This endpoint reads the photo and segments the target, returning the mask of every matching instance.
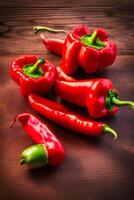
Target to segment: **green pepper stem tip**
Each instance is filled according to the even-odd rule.
[[[21,159],[19,163],[21,165],[25,164],[25,162],[26,164],[25,159]]]
[[[111,100],[111,101],[114,105],[121,106],[127,106],[127,105],[131,107],[133,110],[134,108],[134,102],[132,101],[124,101],[119,99],[115,97],[114,96]]]
[[[108,132],[112,134],[114,136],[114,140],[118,139],[117,138],[117,134],[112,128],[105,124],[103,127],[103,131],[104,133]]]
[[[44,64],[45,63],[45,59],[43,57],[39,57],[34,65],[33,65],[29,71],[29,73],[38,73],[39,68],[40,64]]]
[[[96,44],[97,37],[98,35],[97,31],[94,31],[91,36],[90,39],[90,43],[92,44]]]

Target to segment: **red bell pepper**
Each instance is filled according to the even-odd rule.
[[[129,105],[133,108],[134,108],[134,102],[130,101],[121,101],[119,98],[118,94],[117,89],[114,88],[112,82],[108,79],[97,79],[85,80],[69,82],[65,81],[59,81],[57,78],[56,85],[56,92],[59,96],[65,100],[74,104],[77,105],[88,108],[89,114],[90,112],[91,117],[96,118],[105,117],[103,116],[109,115],[113,115],[118,111],[118,107],[120,106]]]
[[[67,74],[72,74],[77,71],[78,65],[82,67],[86,73],[93,73],[97,71],[105,68],[109,66],[115,61],[116,55],[116,47],[115,43],[108,40],[106,32],[102,29],[95,30],[92,34],[87,30],[83,29],[80,31],[73,31],[68,34],[65,40],[65,42],[63,46],[62,55],[62,62],[61,67],[63,71]]]
[[[28,99],[29,103],[33,109],[45,117],[53,121],[62,126],[77,132],[82,134],[94,136],[99,136],[105,133],[105,132],[109,132],[114,135],[114,136],[116,140],[117,135],[116,132],[107,125],[101,122],[96,122],[82,118],[78,115],[72,112],[64,106],[55,102],[48,100],[37,95],[32,94],[28,96]]]
[[[53,64],[41,57],[38,58],[38,56],[32,55],[25,55],[19,57],[12,62],[10,70],[10,74],[13,79],[14,80],[15,80],[20,87],[21,92],[23,96],[26,96],[31,93],[44,94],[48,92],[51,89],[55,82],[56,76],[56,68]]]
[[[62,145],[52,132],[45,123],[43,123],[40,119],[29,113],[24,113],[16,116],[16,117],[12,124],[13,125],[16,120],[16,118],[19,120],[22,126],[25,131],[34,141],[34,142],[38,144],[39,145],[34,145],[24,150],[21,155],[21,159],[20,164],[27,164],[29,168],[31,168],[33,169],[47,165],[56,166],[60,165],[64,159],[65,155],[64,149]]]

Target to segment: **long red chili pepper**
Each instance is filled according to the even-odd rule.
[[[64,42],[64,40],[60,39],[53,38],[49,38],[45,37],[42,33],[40,36],[47,50],[50,51],[55,54],[60,56],[62,53],[62,49]]]
[[[99,118],[107,115],[111,115],[115,114],[118,110],[119,105],[120,106],[129,105],[133,108],[134,108],[134,102],[130,101],[121,101],[119,98],[118,94],[117,89],[114,88],[112,82],[108,79],[102,79],[98,78],[100,79],[95,79],[76,81],[72,80],[72,82],[62,81],[57,80],[56,83],[56,93],[62,98],[76,105],[77,105],[88,108],[88,110],[90,114],[93,118]]]
[[[116,132],[107,125],[101,122],[96,122],[88,120],[87,120],[72,112],[62,105],[51,101],[36,95],[32,94],[28,96],[28,100],[33,109],[40,113],[41,114],[45,117],[67,128],[86,135],[98,136],[104,134],[105,132],[109,132],[113,134],[116,139],[117,135]]]
[[[39,145],[34,145],[24,150],[21,155],[21,159],[20,164],[26,164],[30,167],[28,168],[36,168],[44,166],[48,164],[52,166],[56,166],[60,165],[62,161],[63,161],[65,156],[64,149],[62,145],[59,140],[55,137],[54,133],[49,129],[47,125],[40,120],[40,119],[29,113],[22,113],[24,114],[20,114],[15,117],[19,120],[22,126],[25,131],[34,141],[34,142],[38,144]]]
[[[45,45],[46,49],[57,55],[61,55],[62,54],[62,50],[64,42],[64,40],[60,39],[52,38],[48,38],[42,34],[40,34],[40,36],[42,40],[44,45]],[[67,33],[63,30],[51,29],[52,28],[41,26],[35,26],[37,27],[33,27],[34,32],[37,33],[40,31],[47,31],[53,33],[61,33],[59,32]]]
[[[27,97],[27,95],[31,93],[44,94],[48,92],[51,89],[55,82],[56,76],[56,68],[53,64],[41,57],[39,57],[35,55],[25,55],[19,57],[12,62],[10,70],[10,74],[13,80],[15,80],[20,87],[20,88],[22,95]]]

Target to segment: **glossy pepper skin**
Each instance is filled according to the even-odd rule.
[[[20,86],[21,94],[25,97],[26,97],[31,93],[36,93],[41,95],[46,93],[51,89],[55,82],[56,76],[56,68],[53,64],[41,57],[37,58],[39,57],[35,55],[25,55],[19,57],[12,62],[10,70],[10,75],[15,82]]]
[[[119,98],[117,89],[114,88],[112,82],[108,79],[103,79],[99,78],[97,79],[84,80],[78,81],[74,81],[70,82],[59,80],[57,79],[55,88],[57,95],[71,103],[87,108],[91,117],[95,118],[99,118],[103,117],[107,115],[113,115],[118,111],[118,107],[121,106],[126,105],[130,105],[133,109],[134,107],[134,102],[130,101],[121,101]]]
[[[69,76],[62,71],[60,67],[61,66],[57,66],[56,70],[57,68],[57,73],[56,80],[66,81],[71,82],[76,81],[76,79],[72,78],[74,77]]]
[[[38,145],[34,145],[24,150],[21,156],[21,164],[26,164],[31,168],[37,168],[48,164],[52,166],[57,166],[61,164],[64,159],[65,155],[64,149],[62,145],[58,139],[56,138],[54,134],[47,125],[40,120],[40,119],[29,113],[22,113],[24,114],[19,114],[17,117],[26,133],[33,139],[36,144],[40,144]]]
[[[49,51],[57,55],[61,56],[62,52],[63,44],[64,44],[64,40],[60,39],[52,38],[47,38],[42,34],[40,35],[44,45],[48,51]]]
[[[72,112],[64,106],[55,102],[49,100],[41,97],[37,95],[32,94],[28,96],[28,99],[29,103],[33,109],[45,117],[55,122],[60,125],[77,132],[82,134],[94,136],[99,136],[105,133],[105,132],[109,132],[113,134],[116,139],[117,135],[115,132],[115,131],[105,124],[101,122],[96,122],[82,118],[78,115]]]
[[[67,36],[64,43],[62,51],[62,60],[61,67],[64,72],[69,75],[73,74],[77,69],[80,65],[86,73],[93,73],[97,71],[105,68],[109,66],[115,61],[116,55],[116,47],[115,43],[108,40],[108,36],[107,32],[103,29],[96,29],[91,35],[88,27],[84,26],[79,26],[77,30],[77,28],[70,32]]]

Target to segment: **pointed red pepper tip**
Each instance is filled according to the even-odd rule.
[[[18,115],[17,118],[22,124],[28,123],[27,122],[30,117],[30,114],[28,113],[25,113]]]
[[[16,115],[14,119],[11,123],[9,127],[12,128],[14,125],[17,119],[23,124],[25,124],[28,120],[30,116],[30,114],[28,113],[22,113],[24,114]]]

